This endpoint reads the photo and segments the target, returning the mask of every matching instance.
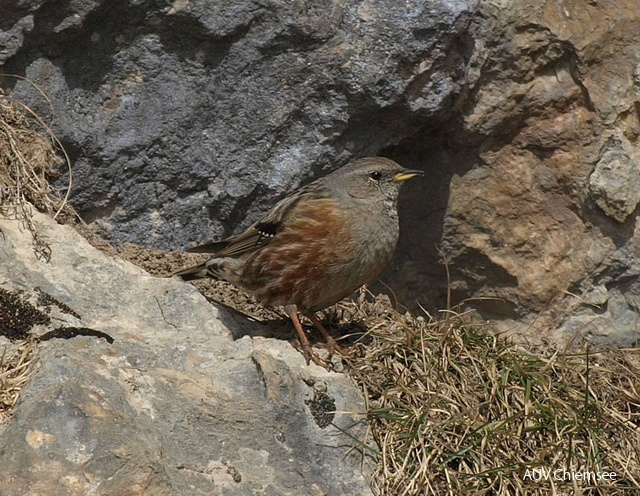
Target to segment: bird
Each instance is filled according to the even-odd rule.
[[[326,366],[327,362],[314,352],[297,314],[305,315],[326,339],[330,357],[340,347],[317,318],[316,313],[340,301],[377,276],[392,258],[399,238],[398,199],[401,187],[407,180],[424,173],[419,170],[406,169],[390,159],[379,157],[365,157],[353,161],[329,174],[306,185],[286,196],[261,218],[245,230],[222,241],[209,241],[185,250],[194,253],[210,253],[211,257],[203,263],[173,273],[186,281],[204,278],[227,281],[251,294],[260,302],[269,306],[282,306],[295,327],[306,362]]]

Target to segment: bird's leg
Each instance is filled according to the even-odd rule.
[[[325,339],[327,344],[327,348],[329,352],[329,356],[332,356],[335,351],[340,352],[342,351],[340,347],[336,341],[329,333],[324,327],[320,321],[312,311],[304,315],[311,320],[311,321],[321,333]]]
[[[297,332],[300,342],[302,348],[302,352],[308,366],[311,359],[316,365],[325,367],[328,366],[326,362],[314,352],[306,334],[300,322],[297,312],[297,308],[293,305],[285,305],[285,310],[292,322]]]

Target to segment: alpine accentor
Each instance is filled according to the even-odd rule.
[[[310,359],[319,364],[324,363],[313,351],[298,318],[298,312],[308,317],[326,338],[330,353],[339,347],[313,314],[341,300],[375,277],[391,259],[399,237],[397,202],[400,189],[404,181],[423,172],[406,169],[389,159],[376,157],[356,160],[330,174],[299,189],[280,201],[261,219],[243,232],[222,241],[213,241],[188,249],[189,252],[212,253],[212,257],[204,263],[181,271],[176,274],[187,280],[209,277],[230,282],[254,295],[261,302],[268,305],[283,305],[296,328],[307,363]]]

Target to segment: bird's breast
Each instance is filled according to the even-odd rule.
[[[371,212],[354,212],[341,206],[337,201],[328,199],[311,200],[299,207],[270,242],[247,259],[242,276],[242,285],[265,303],[274,305],[295,304],[303,311],[315,311],[333,304],[350,294],[380,272],[392,256],[398,237],[398,220],[385,217],[374,222],[376,216]]]

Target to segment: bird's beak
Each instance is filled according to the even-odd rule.
[[[402,182],[412,178],[415,176],[420,175],[420,176],[424,175],[424,172],[419,170],[414,170],[406,169],[394,175],[394,180],[398,182]]]

